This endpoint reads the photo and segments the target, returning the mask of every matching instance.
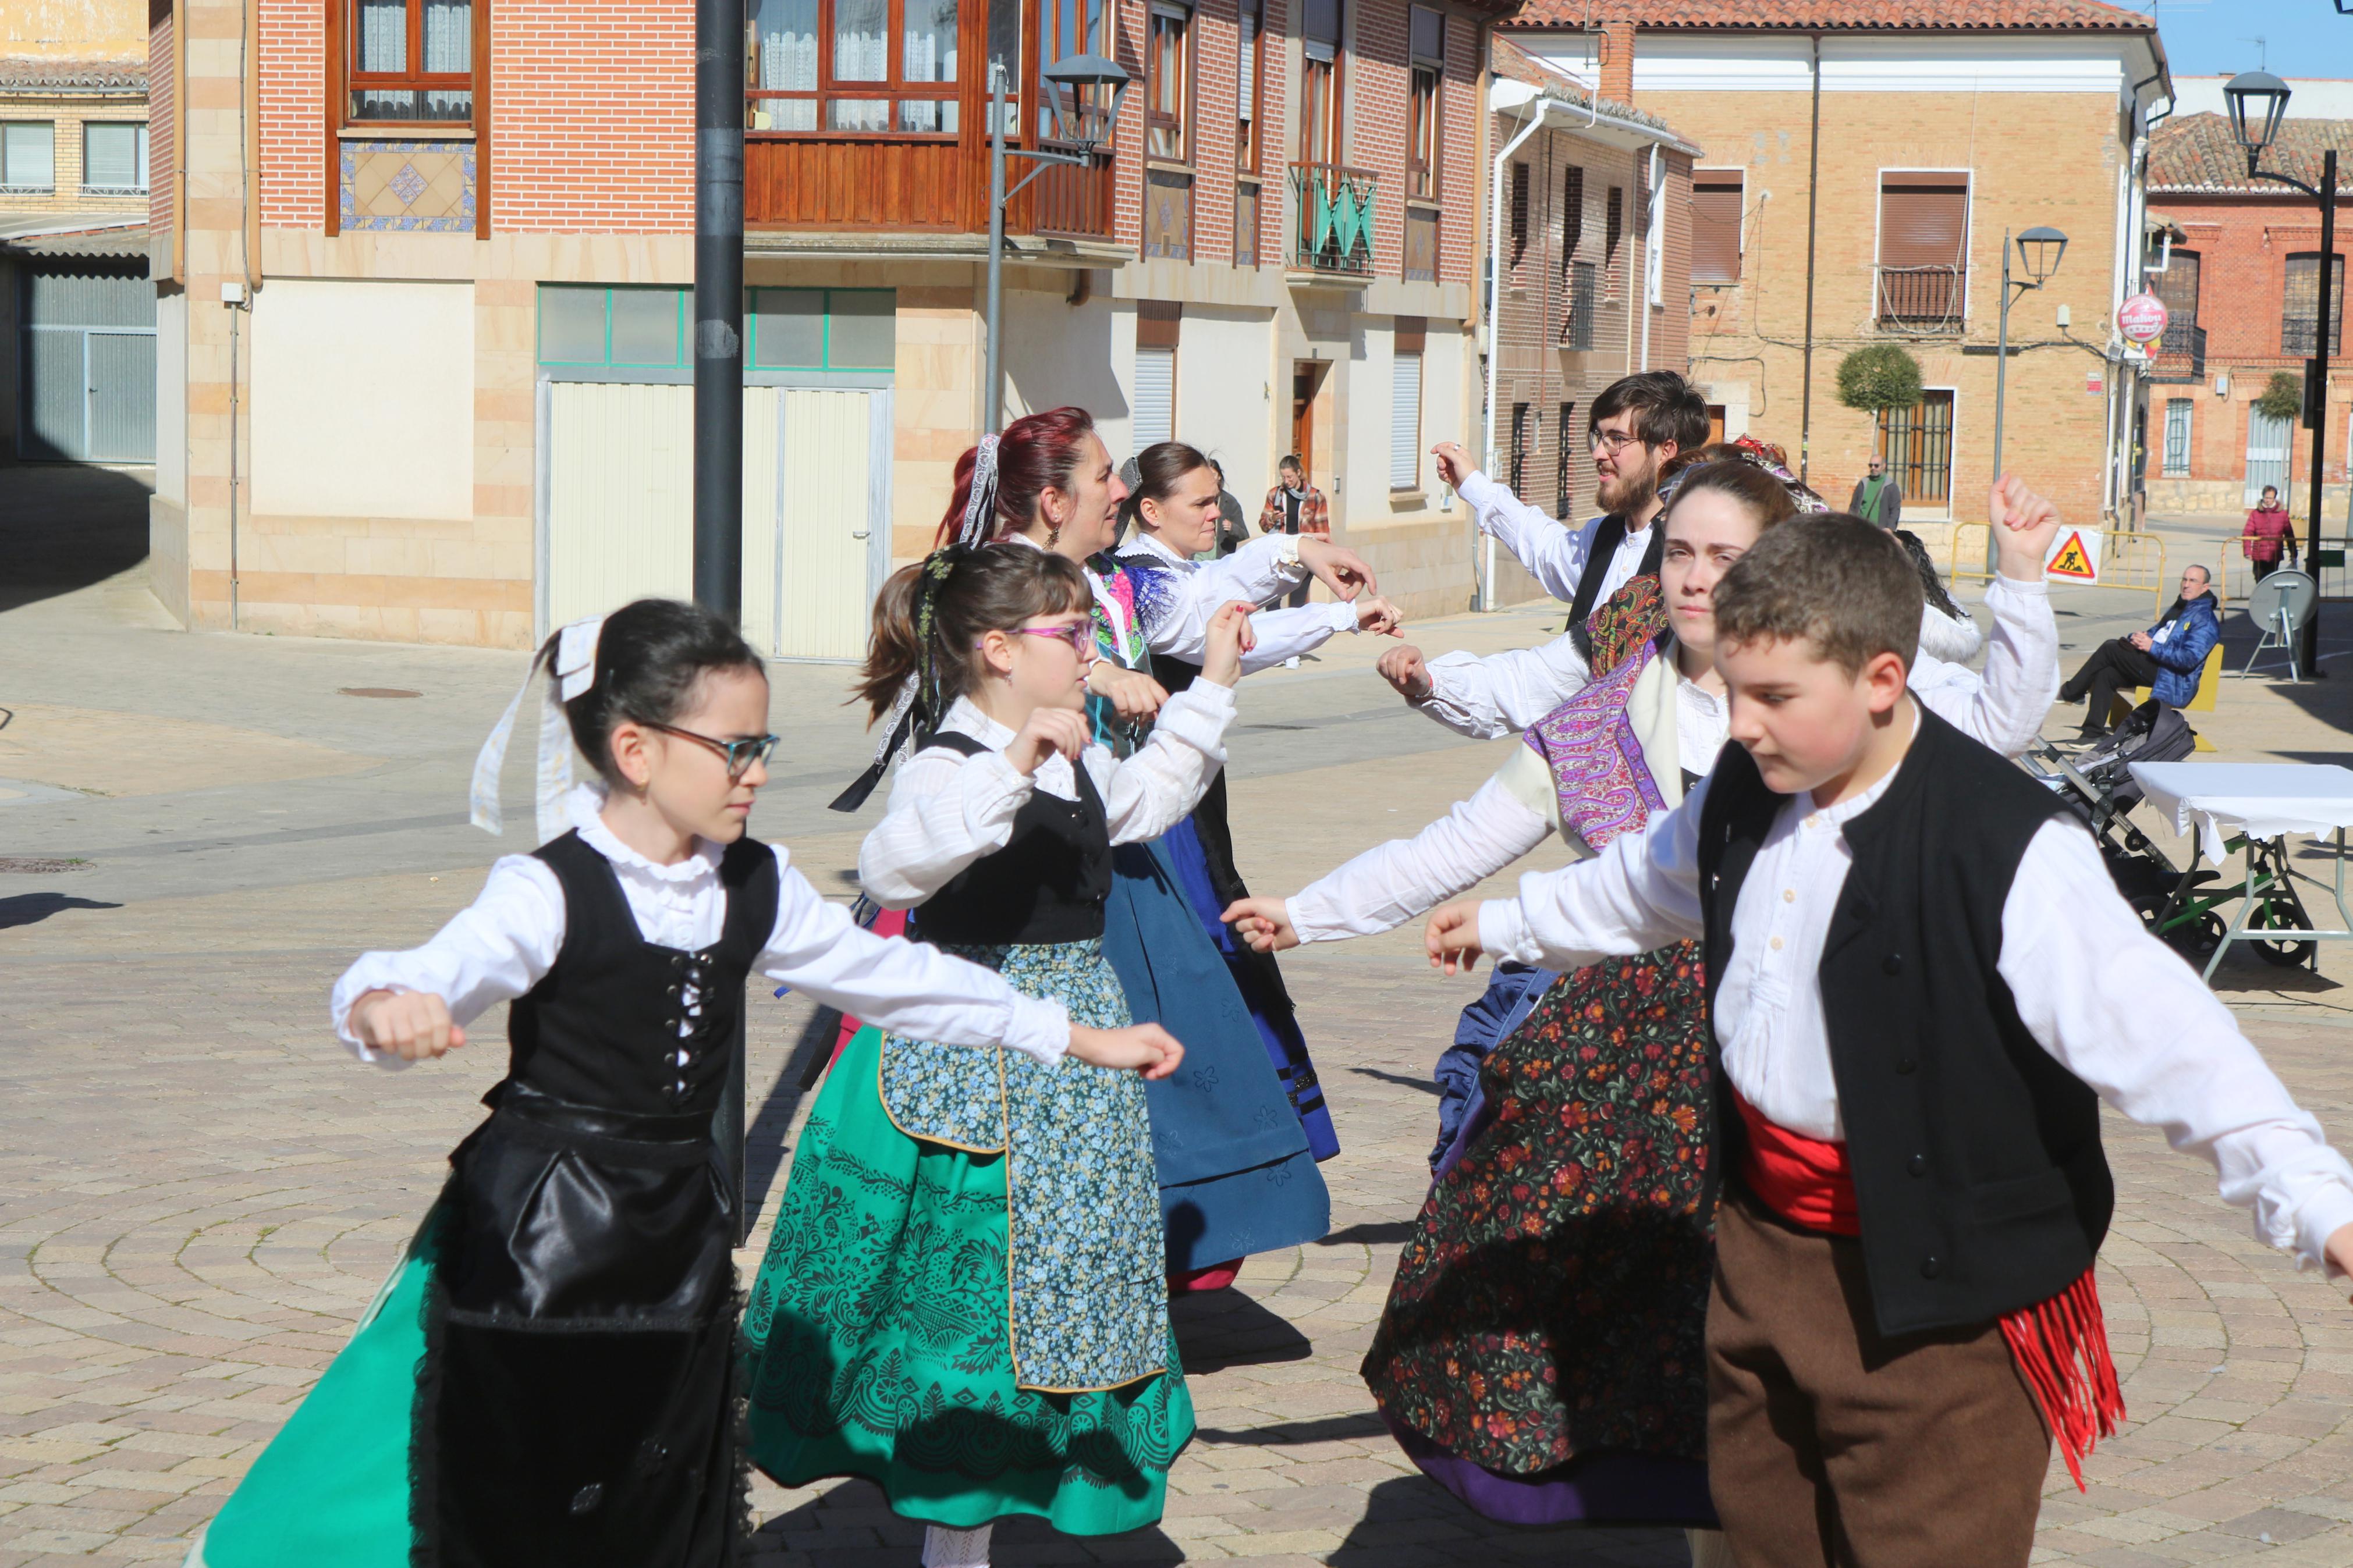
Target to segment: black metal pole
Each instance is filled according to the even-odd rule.
[[[2332,285],[2337,277],[2334,246],[2337,189],[2337,153],[2334,146],[2326,151],[2319,200],[2321,212],[2320,262],[2318,268],[2317,334],[2314,365],[2315,386],[2307,389],[2306,406],[2314,411],[2308,494],[2307,560],[2316,586],[2320,576],[2320,533],[2326,456],[2329,424],[2327,391],[2333,323],[2331,306]],[[2299,663],[2316,679],[2325,673],[2319,662],[2319,600],[2316,594],[2312,613],[2306,619]]]
[[[745,51],[744,0],[696,0],[696,51],[693,522],[692,583],[695,601],[733,623],[741,621],[744,205]],[[739,1028],[714,1131],[733,1183],[737,1205],[739,1243],[749,1236],[744,1156],[746,1094],[744,1040]]]

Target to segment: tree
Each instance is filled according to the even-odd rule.
[[[1858,348],[1845,356],[1837,371],[1838,395],[1844,405],[1873,414],[1877,423],[1883,425],[1885,416],[1891,411],[1914,407],[1921,402],[1923,395],[1922,373],[1915,358],[1897,342],[1879,342]]]
[[[2274,420],[2292,420],[2301,414],[2303,406],[2303,385],[2301,378],[2292,373],[2279,371],[2272,374],[2264,391],[2256,398],[2254,406]]]

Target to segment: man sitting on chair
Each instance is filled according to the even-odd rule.
[[[2087,741],[2105,735],[2113,700],[2121,689],[2148,685],[2156,700],[2169,707],[2183,708],[2196,697],[2207,655],[2220,639],[2219,619],[2207,568],[2194,563],[2186,567],[2180,581],[2180,595],[2160,621],[2147,630],[2104,642],[2060,690],[2060,700],[2069,702],[2089,699],[2080,733]]]

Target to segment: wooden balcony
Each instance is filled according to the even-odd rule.
[[[989,148],[986,136],[889,138],[873,134],[754,133],[747,137],[744,198],[746,229],[979,234],[988,231]],[[1107,157],[1087,167],[1050,166],[1009,203],[1007,233],[1106,243],[1113,236],[1113,171]],[[1029,159],[1008,158],[1008,184],[1016,183],[1035,165]]]

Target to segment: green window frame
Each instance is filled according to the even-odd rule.
[[[895,289],[765,286],[749,289],[747,315],[750,328],[746,371],[767,373],[888,374],[895,368]],[[887,338],[871,325],[844,329],[843,322],[886,323]],[[886,342],[888,353],[871,353],[864,345]],[[813,322],[817,330],[812,341],[807,327]],[[798,318],[797,329],[787,325]]]
[[[612,285],[542,284],[539,289],[535,327],[535,354],[538,364],[553,368],[601,369],[633,372],[691,371],[689,321],[691,289],[656,285]],[[579,311],[588,295],[599,296],[601,328],[597,357],[551,357],[548,335],[551,302],[563,296],[565,307]],[[670,307],[670,345],[666,357],[638,357],[642,345],[625,344],[630,357],[615,358],[615,325],[617,303],[626,300],[631,332],[642,332],[659,320],[660,311],[642,308],[657,296],[668,297]],[[577,317],[565,327],[575,331],[584,324]],[[558,344],[559,353],[575,345]]]

